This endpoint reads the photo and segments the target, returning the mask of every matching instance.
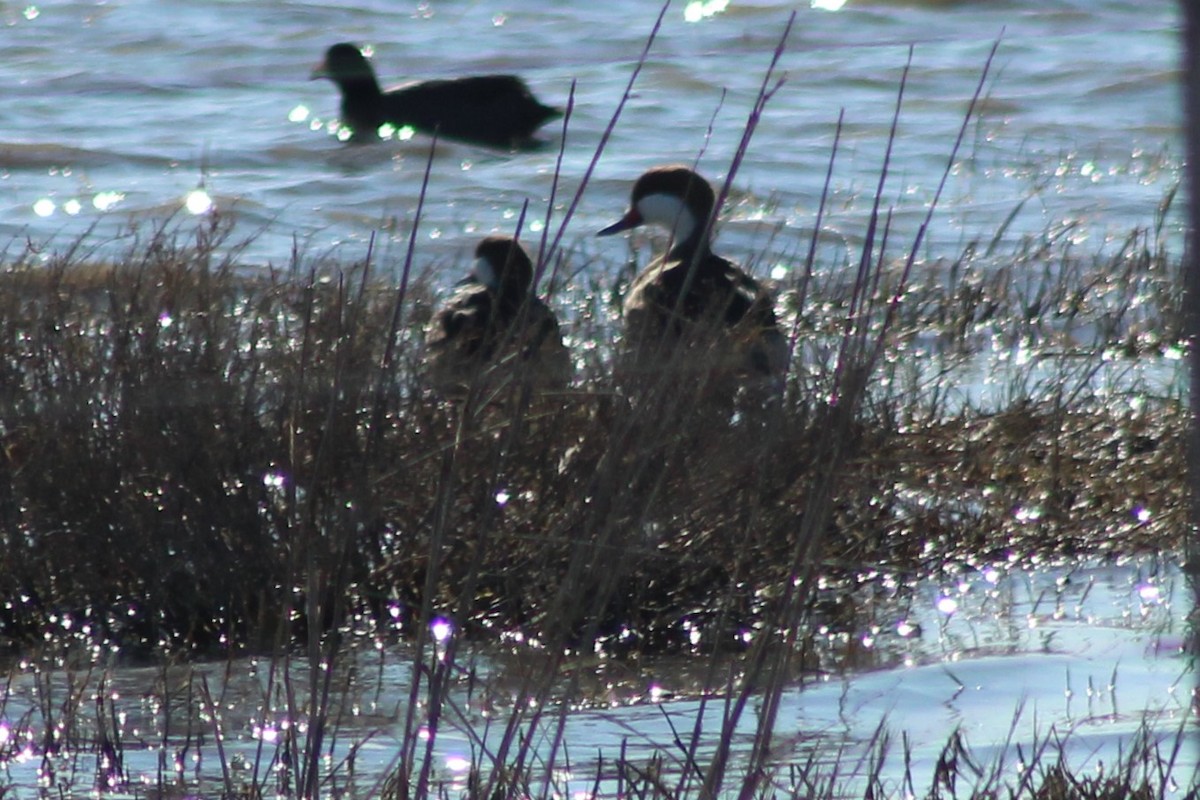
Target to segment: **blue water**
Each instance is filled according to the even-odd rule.
[[[1124,562],[1015,570],[948,569],[905,601],[882,592],[871,603],[879,624],[854,636],[833,632],[813,656],[834,667],[783,693],[772,753],[776,797],[815,796],[788,786],[789,764],[836,780],[837,797],[862,797],[867,775],[878,768],[872,751],[882,725],[893,738],[877,774],[898,798],[909,770],[916,797],[933,791],[943,749],[954,731],[962,734],[979,775],[959,761],[958,788],[1020,784],[1020,770],[1032,759],[1047,767],[1061,758],[1080,780],[1118,772],[1145,731],[1163,760],[1148,764],[1152,782],[1195,789],[1198,761],[1190,667],[1181,652],[1190,594],[1178,569],[1148,557]],[[129,787],[105,787],[91,796],[153,797],[164,781],[176,797],[222,797],[232,763],[235,781],[279,782],[288,729],[296,728],[303,743],[309,717],[301,699],[266,690],[289,669],[295,682],[308,675],[304,660],[241,659],[205,664],[63,669],[48,653],[21,663],[0,693],[0,744],[5,745],[5,796],[46,798],[48,784],[68,796],[84,796],[103,762],[83,736],[96,724],[91,705],[109,701]],[[668,786],[683,773],[680,743],[702,721],[697,760],[707,766],[720,737],[726,705],[720,694],[701,704],[698,695],[720,689],[724,670],[705,659],[691,665],[669,658],[632,663],[605,659],[577,664],[578,691],[559,738],[557,708],[536,722],[524,713],[537,780],[556,746],[555,797],[617,798],[615,759],[640,767],[657,755]],[[330,786],[349,785],[358,791],[326,791],[321,797],[376,797],[403,745],[404,719],[412,678],[412,654],[407,647],[376,649],[363,640],[339,658],[328,743]],[[544,651],[479,652],[462,642],[459,657],[473,678],[454,683],[432,756],[435,782],[451,797],[466,797],[470,767],[495,756],[519,693],[538,690]],[[732,797],[755,734],[761,707],[752,701],[731,734],[734,764],[724,796]],[[180,698],[201,682],[223,701],[219,720],[191,727]],[[60,749],[43,761],[40,745],[63,718],[72,722]],[[886,663],[894,668],[843,671],[837,664],[855,654],[866,663]],[[226,735],[219,741],[203,734],[219,725]],[[163,702],[165,684],[174,702]]]
[[[123,233],[170,217],[186,226],[188,194],[201,187],[223,216],[236,219],[236,240],[248,239],[247,260],[286,265],[298,249],[305,264],[359,260],[374,235],[376,263],[393,270],[404,256],[431,145],[426,137],[351,148],[329,133],[338,102],[332,83],[306,80],[328,44],[345,39],[370,46],[383,83],[493,71],[518,72],[544,101],[565,106],[574,85],[574,107],[565,138],[558,122],[544,128],[545,150],[515,155],[444,142],[436,148],[414,256],[417,267],[452,276],[478,237],[490,231],[512,232],[526,202],[526,240],[542,232],[561,146],[563,163],[549,230],[555,235],[650,35],[661,6],[632,0],[551,5],[531,0],[432,2],[280,3],[263,0],[114,0],[0,5],[5,57],[0,60],[0,245],[13,249],[28,239],[62,250],[85,231],[102,252],[124,246]],[[914,50],[885,201],[898,208],[897,239],[910,238],[923,217],[992,45],[1000,42],[983,98],[943,196],[926,255],[951,256],[973,237],[989,238],[1023,200],[1009,237],[1078,221],[1080,241],[1092,246],[1153,221],[1155,206],[1179,176],[1178,16],[1174,0],[989,0],[985,2],[848,2],[837,11],[772,0],[672,4],[612,136],[561,240],[575,252],[602,265],[619,264],[629,253],[620,238],[595,241],[590,234],[621,214],[632,179],[650,164],[696,160],[707,177],[725,179],[765,72],[793,9],[797,18],[778,67],[784,82],[772,96],[737,173],[720,233],[722,251],[781,278],[808,245],[840,111],[846,119],[826,217],[824,261],[831,267],[862,237],[909,48]]]

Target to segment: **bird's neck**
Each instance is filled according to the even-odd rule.
[[[369,75],[342,78],[339,82],[345,97],[364,98],[372,98],[382,96],[382,91],[377,79]]]
[[[703,270],[711,264],[720,260],[713,257],[710,240],[703,228],[697,228],[688,238],[681,241],[674,241],[664,259],[666,261],[684,264],[699,270]]]
[[[705,260],[710,254],[710,234],[707,216],[701,218],[677,197],[669,194],[654,194],[644,197],[637,205],[644,219],[667,230],[669,235],[669,248],[665,260],[678,261],[696,259]]]

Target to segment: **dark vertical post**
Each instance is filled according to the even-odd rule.
[[[1185,195],[1187,202],[1187,232],[1184,256],[1184,316],[1185,334],[1189,349],[1189,420],[1187,444],[1187,480],[1190,499],[1187,536],[1185,546],[1187,567],[1193,595],[1191,622],[1191,653],[1200,655],[1200,263],[1196,260],[1200,249],[1200,113],[1200,0],[1181,0],[1183,15],[1183,92],[1186,165],[1185,172]]]

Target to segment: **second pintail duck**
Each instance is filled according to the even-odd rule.
[[[682,368],[726,373],[740,379],[764,378],[770,383],[780,384],[788,368],[789,347],[777,323],[773,298],[767,290],[735,264],[711,251],[711,234],[716,198],[710,183],[687,166],[670,165],[652,168],[640,176],[633,186],[629,210],[620,220],[598,232],[601,237],[649,224],[662,227],[670,233],[669,249],[635,276],[623,301],[625,351],[636,369],[653,374],[653,362],[673,361]]]
[[[524,81],[513,75],[498,74],[416,82],[385,91],[381,89],[371,64],[356,45],[339,42],[329,47],[322,62],[313,69],[310,79],[327,78],[337,85],[341,94],[340,121],[352,131],[351,141],[366,142],[376,138],[381,127],[388,124],[398,128],[409,126],[424,133],[497,148],[526,148],[537,144],[532,135],[540,126],[563,114],[559,109],[545,105],[535,98]]]
[[[533,293],[534,267],[520,243],[507,236],[493,235],[485,238],[477,245],[473,270],[431,320],[425,334],[430,381],[434,389],[446,396],[460,395],[482,380],[490,390],[516,379],[542,390],[562,389],[570,382],[572,371],[571,357],[563,342],[558,322],[552,310]]]

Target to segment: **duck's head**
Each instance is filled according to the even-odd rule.
[[[532,262],[522,246],[509,236],[493,235],[483,239],[476,248],[472,276],[478,282],[494,292],[505,294],[523,295],[528,292],[534,273]]]
[[[632,190],[630,208],[623,218],[598,232],[598,236],[606,236],[646,224],[656,225],[667,230],[676,246],[689,242],[702,231],[712,213],[715,202],[715,195],[711,186],[704,178],[686,166],[673,165],[652,168],[639,177]]]
[[[323,60],[314,67],[310,75],[311,80],[325,78],[340,83],[369,80],[375,82],[375,75],[370,63],[357,46],[350,43],[338,43],[329,47]]]

